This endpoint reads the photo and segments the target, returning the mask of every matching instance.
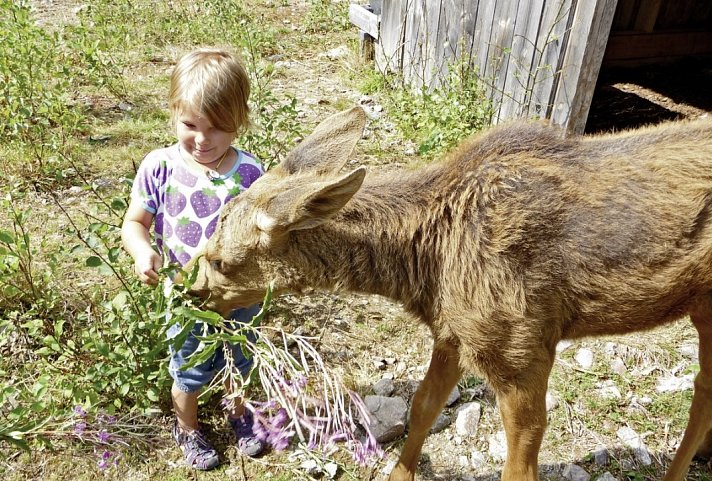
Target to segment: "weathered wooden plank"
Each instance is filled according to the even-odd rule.
[[[490,6],[492,2],[485,0],[477,3],[477,7],[475,15],[475,21],[473,26],[470,57],[469,64],[477,71],[477,75],[481,77],[480,62],[481,56],[480,51],[481,39],[483,30],[483,26],[488,18],[485,15],[485,9]]]
[[[639,9],[635,20],[634,27],[635,30],[646,32],[653,32],[661,6],[662,0],[649,0],[642,3]]]
[[[382,6],[379,41],[376,47],[376,67],[383,72],[402,72],[403,68],[403,47],[406,28],[406,13],[410,0],[387,0]]]
[[[527,1],[520,1],[517,13],[509,64],[503,91],[503,99],[498,117],[499,121],[520,117],[526,110],[524,103],[531,75],[533,75],[532,69],[535,52],[536,39],[540,20],[543,13],[544,0],[529,0]]]
[[[524,101],[528,108],[527,115],[531,117],[546,118],[550,113],[555,80],[560,66],[560,59],[567,32],[573,20],[572,0],[548,0],[545,4],[540,27],[536,40],[532,71],[527,89],[527,96]]]
[[[447,80],[448,69],[447,42],[449,35],[448,31],[451,27],[457,29],[457,25],[452,26],[448,24],[446,11],[447,5],[445,0],[431,0],[426,2],[427,13],[426,18],[428,35],[430,36],[426,56],[426,73],[425,84],[429,87],[434,87]],[[460,32],[455,32],[456,36]]]
[[[491,84],[491,80],[488,76],[487,68],[489,61],[489,50],[490,38],[495,27],[493,25],[494,20],[495,2],[491,1],[479,3],[483,8],[478,14],[481,19],[480,26],[480,31],[478,32],[477,53],[477,67],[481,80],[487,85]]]
[[[619,0],[618,3],[612,26],[612,30],[628,30],[632,29],[633,18],[635,18],[636,6],[636,0]]]
[[[674,31],[645,34],[627,33],[613,34],[609,38],[604,57],[604,65],[630,65],[652,60],[659,61],[664,59],[669,60],[679,57],[694,55],[712,55],[712,32],[696,31]]]
[[[379,38],[379,16],[360,5],[354,4],[349,4],[349,18],[350,22],[358,27],[376,40]]]
[[[423,84],[423,49],[427,47],[427,39],[424,24],[423,0],[411,0],[406,11],[406,27],[403,50],[403,71],[404,79],[409,83],[418,87]]]
[[[578,2],[570,40],[567,46],[561,78],[555,94],[554,108],[551,118],[552,123],[566,128],[567,131],[581,133],[584,129],[593,93],[609,34],[617,0],[598,0],[589,2]]]
[[[472,11],[477,9],[476,2],[467,2],[464,0],[444,0],[443,6],[442,18],[444,22],[443,43],[443,47],[444,57],[451,62],[457,61],[467,49],[470,41],[468,33],[468,18],[472,18]]]
[[[518,0],[509,0],[504,2],[497,18],[498,28],[493,32],[496,34],[493,38],[495,51],[493,70],[494,80],[492,92],[490,97],[494,110],[493,121],[497,124],[503,100],[503,94],[508,75],[517,13],[520,1]],[[492,45],[489,50],[492,51]]]
[[[474,49],[478,18],[477,13],[480,7],[480,0],[461,0],[462,22],[461,33],[461,37],[460,41],[462,50],[458,53],[458,57],[465,65],[473,65],[473,60],[475,53]]]

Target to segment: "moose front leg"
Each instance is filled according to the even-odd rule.
[[[429,368],[413,399],[410,415],[409,433],[398,462],[389,476],[389,481],[413,481],[423,443],[434,421],[443,408],[448,397],[460,378],[462,373],[459,366],[459,355],[457,350],[454,346],[447,344],[436,344],[434,347]]]
[[[513,381],[506,387],[497,391],[497,399],[506,434],[508,451],[506,460],[501,477],[502,481],[538,481],[538,455],[547,422],[547,417],[545,401],[549,375],[553,361],[553,355],[542,355],[539,361],[529,366],[527,370],[519,373]]]

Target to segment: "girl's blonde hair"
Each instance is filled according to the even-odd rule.
[[[249,78],[244,68],[234,55],[227,51],[218,49],[198,49],[181,57],[171,74],[168,104],[173,122],[181,113],[190,112],[206,117],[214,127],[225,132],[239,133],[250,126],[248,100],[250,92]]]

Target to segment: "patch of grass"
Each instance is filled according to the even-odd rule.
[[[309,8],[304,23],[304,30],[308,33],[321,33],[339,31],[343,31],[352,27],[348,18],[348,9],[349,2],[342,0],[308,0]]]
[[[426,159],[432,159],[450,150],[465,138],[489,125],[492,114],[492,109],[485,95],[484,89],[475,69],[462,61],[451,65],[446,79],[438,86],[434,88],[427,86],[416,88],[407,85],[402,78],[395,75],[385,75],[365,66],[351,73],[351,81],[366,93],[377,95],[384,105],[403,138],[412,140],[417,145],[417,153]]]

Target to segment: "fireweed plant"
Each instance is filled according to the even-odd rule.
[[[198,337],[201,345],[183,369],[205,362],[217,349],[222,349],[228,343],[239,345],[246,357],[255,360],[250,374],[243,378],[234,364],[229,349],[225,349],[226,366],[216,377],[210,387],[222,386],[227,382],[232,388],[232,397],[225,397],[222,402],[226,409],[231,407],[236,397],[241,397],[246,408],[254,413],[254,431],[276,451],[283,451],[294,442],[296,451],[308,455],[319,452],[328,457],[340,448],[347,450],[358,464],[363,466],[383,457],[383,452],[369,429],[371,416],[359,395],[345,386],[339,376],[329,370],[308,337],[284,332],[275,327],[261,324],[272,301],[272,286],[268,287],[260,312],[248,323],[236,330],[229,328],[218,313],[202,311],[197,300],[186,294],[197,277],[197,265],[190,273],[182,272],[182,281],[165,288],[165,312],[158,312],[154,315],[164,316],[170,311],[171,323],[180,323],[180,333],[172,341],[178,348],[199,319],[206,327],[203,335]],[[250,387],[256,383],[263,401],[249,398]],[[176,268],[169,268],[167,273],[172,279]],[[216,328],[212,333],[208,333],[207,325]]]

